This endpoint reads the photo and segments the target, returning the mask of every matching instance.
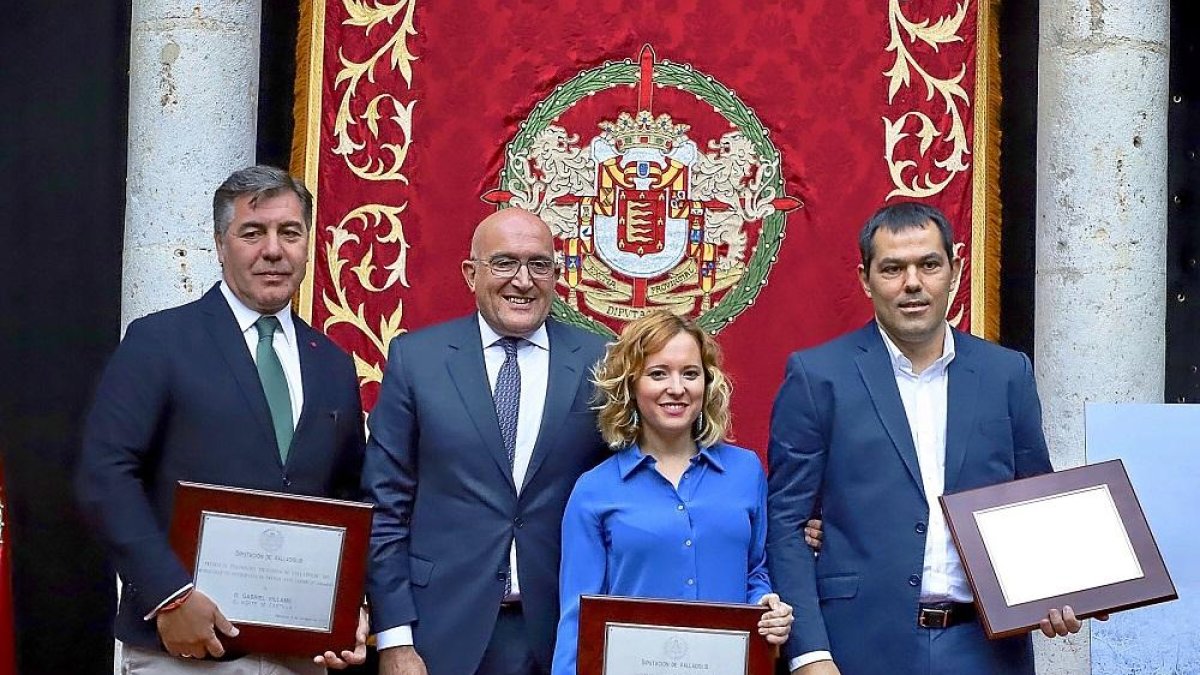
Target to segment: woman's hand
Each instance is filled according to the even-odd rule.
[[[793,611],[790,605],[781,601],[777,593],[770,593],[760,598],[758,605],[770,608],[762,616],[759,623],[759,633],[764,636],[770,644],[781,645],[787,641],[793,621]]]
[[[814,518],[806,522],[804,529],[804,535],[806,544],[815,552],[819,552],[822,545],[823,533],[822,520]]]

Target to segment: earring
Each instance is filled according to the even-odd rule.
[[[636,429],[640,423],[640,417],[638,412],[635,408],[631,414],[631,426]]]
[[[697,437],[703,434],[704,426],[704,414],[702,409],[695,422],[694,427],[694,432]]]

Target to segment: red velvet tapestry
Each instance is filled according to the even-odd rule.
[[[770,407],[788,352],[820,343],[868,321],[872,310],[857,281],[857,231],[872,212],[890,200],[922,200],[942,208],[953,222],[964,267],[948,319],[977,334],[995,337],[997,265],[995,11],[985,0],[831,0],[749,3],[739,0],[639,2],[430,2],[426,0],[312,0],[304,4],[298,53],[297,128],[292,170],[303,176],[317,198],[311,266],[298,302],[301,313],[355,356],[368,410],[375,400],[389,341],[398,334],[469,312],[474,304],[458,270],[475,223],[498,207],[521,206],[537,213],[553,228],[562,269],[553,316],[603,334],[656,307],[693,315],[721,341],[734,385],[735,439],[761,452],[765,445]]]

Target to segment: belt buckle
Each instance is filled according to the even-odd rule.
[[[918,622],[919,627],[924,628],[930,628],[943,629],[949,627],[951,611],[948,609],[926,608],[919,609]]]

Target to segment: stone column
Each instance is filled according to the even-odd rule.
[[[132,13],[127,197],[122,299],[122,327],[142,315],[198,298],[220,275],[213,243],[211,205],[212,192],[231,171],[255,163],[261,9],[261,0],[133,0]]]
[[[121,307],[122,329],[139,316],[196,299],[221,275],[214,248],[211,201],[213,191],[233,170],[254,163],[259,79],[261,0],[133,0],[132,9],[127,193]],[[117,642],[115,672],[120,674],[121,644]]]
[[[1088,402],[1162,402],[1164,394],[1166,264],[1167,140],[1169,0],[1041,0],[1040,13],[1037,163],[1037,232],[1035,346],[1036,373],[1043,404],[1046,434],[1056,469],[1084,464],[1084,408]],[[1035,640],[1039,673],[1090,673],[1090,637],[1086,630],[1069,640]],[[1070,555],[1061,557],[1062,564],[1073,564]]]

